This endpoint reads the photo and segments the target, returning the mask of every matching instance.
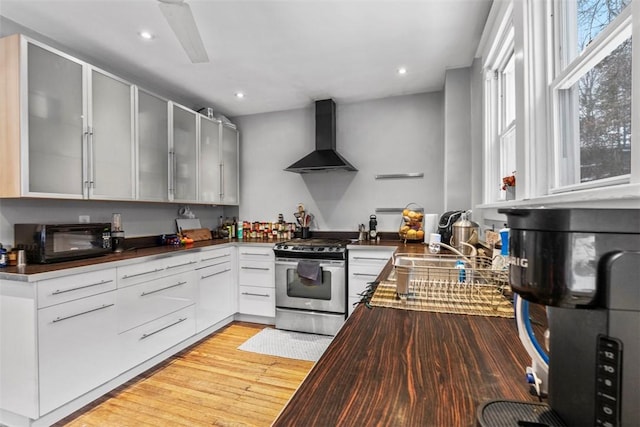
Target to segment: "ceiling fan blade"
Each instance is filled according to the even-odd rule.
[[[209,62],[209,59],[189,5],[184,2],[167,1],[159,0],[159,6],[167,21],[190,59],[192,63],[200,63]]]

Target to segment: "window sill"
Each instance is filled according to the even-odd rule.
[[[476,209],[494,209],[508,207],[539,207],[543,206],[595,208],[640,208],[640,183],[634,184],[625,184],[608,187],[580,190],[543,196],[527,199],[520,199],[495,202],[478,205]]]

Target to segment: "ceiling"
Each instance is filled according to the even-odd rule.
[[[209,63],[192,64],[161,12],[157,0],[0,0],[0,15],[54,41],[90,62],[172,99],[186,100],[191,108],[209,107],[230,117],[265,112],[308,107],[317,99],[333,98],[338,104],[392,96],[443,90],[445,69],[471,66],[491,4],[491,0],[214,0],[188,0],[209,57]],[[147,42],[137,35],[142,30],[150,31],[155,38]],[[397,73],[398,67],[406,67],[407,73],[401,76]],[[241,100],[234,95],[239,91],[246,95]]]

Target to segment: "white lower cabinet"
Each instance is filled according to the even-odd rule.
[[[243,314],[247,314],[259,316],[271,317],[275,317],[275,287],[266,287],[246,286],[240,285],[239,288],[240,293],[239,302],[239,312]]]
[[[123,333],[119,337],[121,353],[121,359],[124,366],[133,367],[151,358],[184,340],[194,335],[196,326],[195,313],[195,303],[191,305]]]
[[[196,271],[192,271],[168,276],[139,284],[122,288],[117,290],[118,314],[118,332],[123,332],[151,321],[195,303],[197,290],[196,285]]]
[[[235,262],[235,248],[229,247],[202,252],[199,266],[196,270],[198,285],[198,295],[196,301],[196,312],[197,316],[196,331],[200,332],[234,314],[238,311],[237,295],[234,270]]]
[[[255,247],[252,246],[248,247],[240,247],[238,259],[238,275],[239,291],[238,310],[242,314],[275,318],[275,258],[272,246],[263,246]]]
[[[48,421],[67,415],[70,408],[86,404],[85,398],[97,388],[127,377],[143,364],[173,349],[177,351],[195,340],[197,334],[239,313],[271,318],[275,317],[274,259],[272,246],[242,244],[239,251],[236,245],[227,245],[182,252],[158,258],[142,258],[121,263],[105,263],[103,268],[90,267],[80,273],[75,270],[60,270],[52,278],[36,281],[0,280],[0,395],[0,425],[30,425],[46,416]]]
[[[45,414],[117,376],[120,372],[117,328],[116,291],[110,291],[42,309],[38,311],[38,356],[40,400],[40,415]]]
[[[375,249],[355,247],[350,246],[348,258],[348,315],[351,315],[357,304],[362,298],[362,294],[370,283],[374,281],[392,256],[395,250],[393,247],[376,247]]]

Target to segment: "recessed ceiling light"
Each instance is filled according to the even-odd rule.
[[[146,40],[150,40],[154,38],[153,34],[147,31],[141,31],[138,33],[140,37]]]
[[[397,72],[399,75],[403,75],[407,73],[407,69],[405,67],[402,67],[398,68]]]
[[[236,92],[238,93],[235,93],[235,96],[240,99],[244,98],[245,94],[244,96],[244,93],[240,92]]]

